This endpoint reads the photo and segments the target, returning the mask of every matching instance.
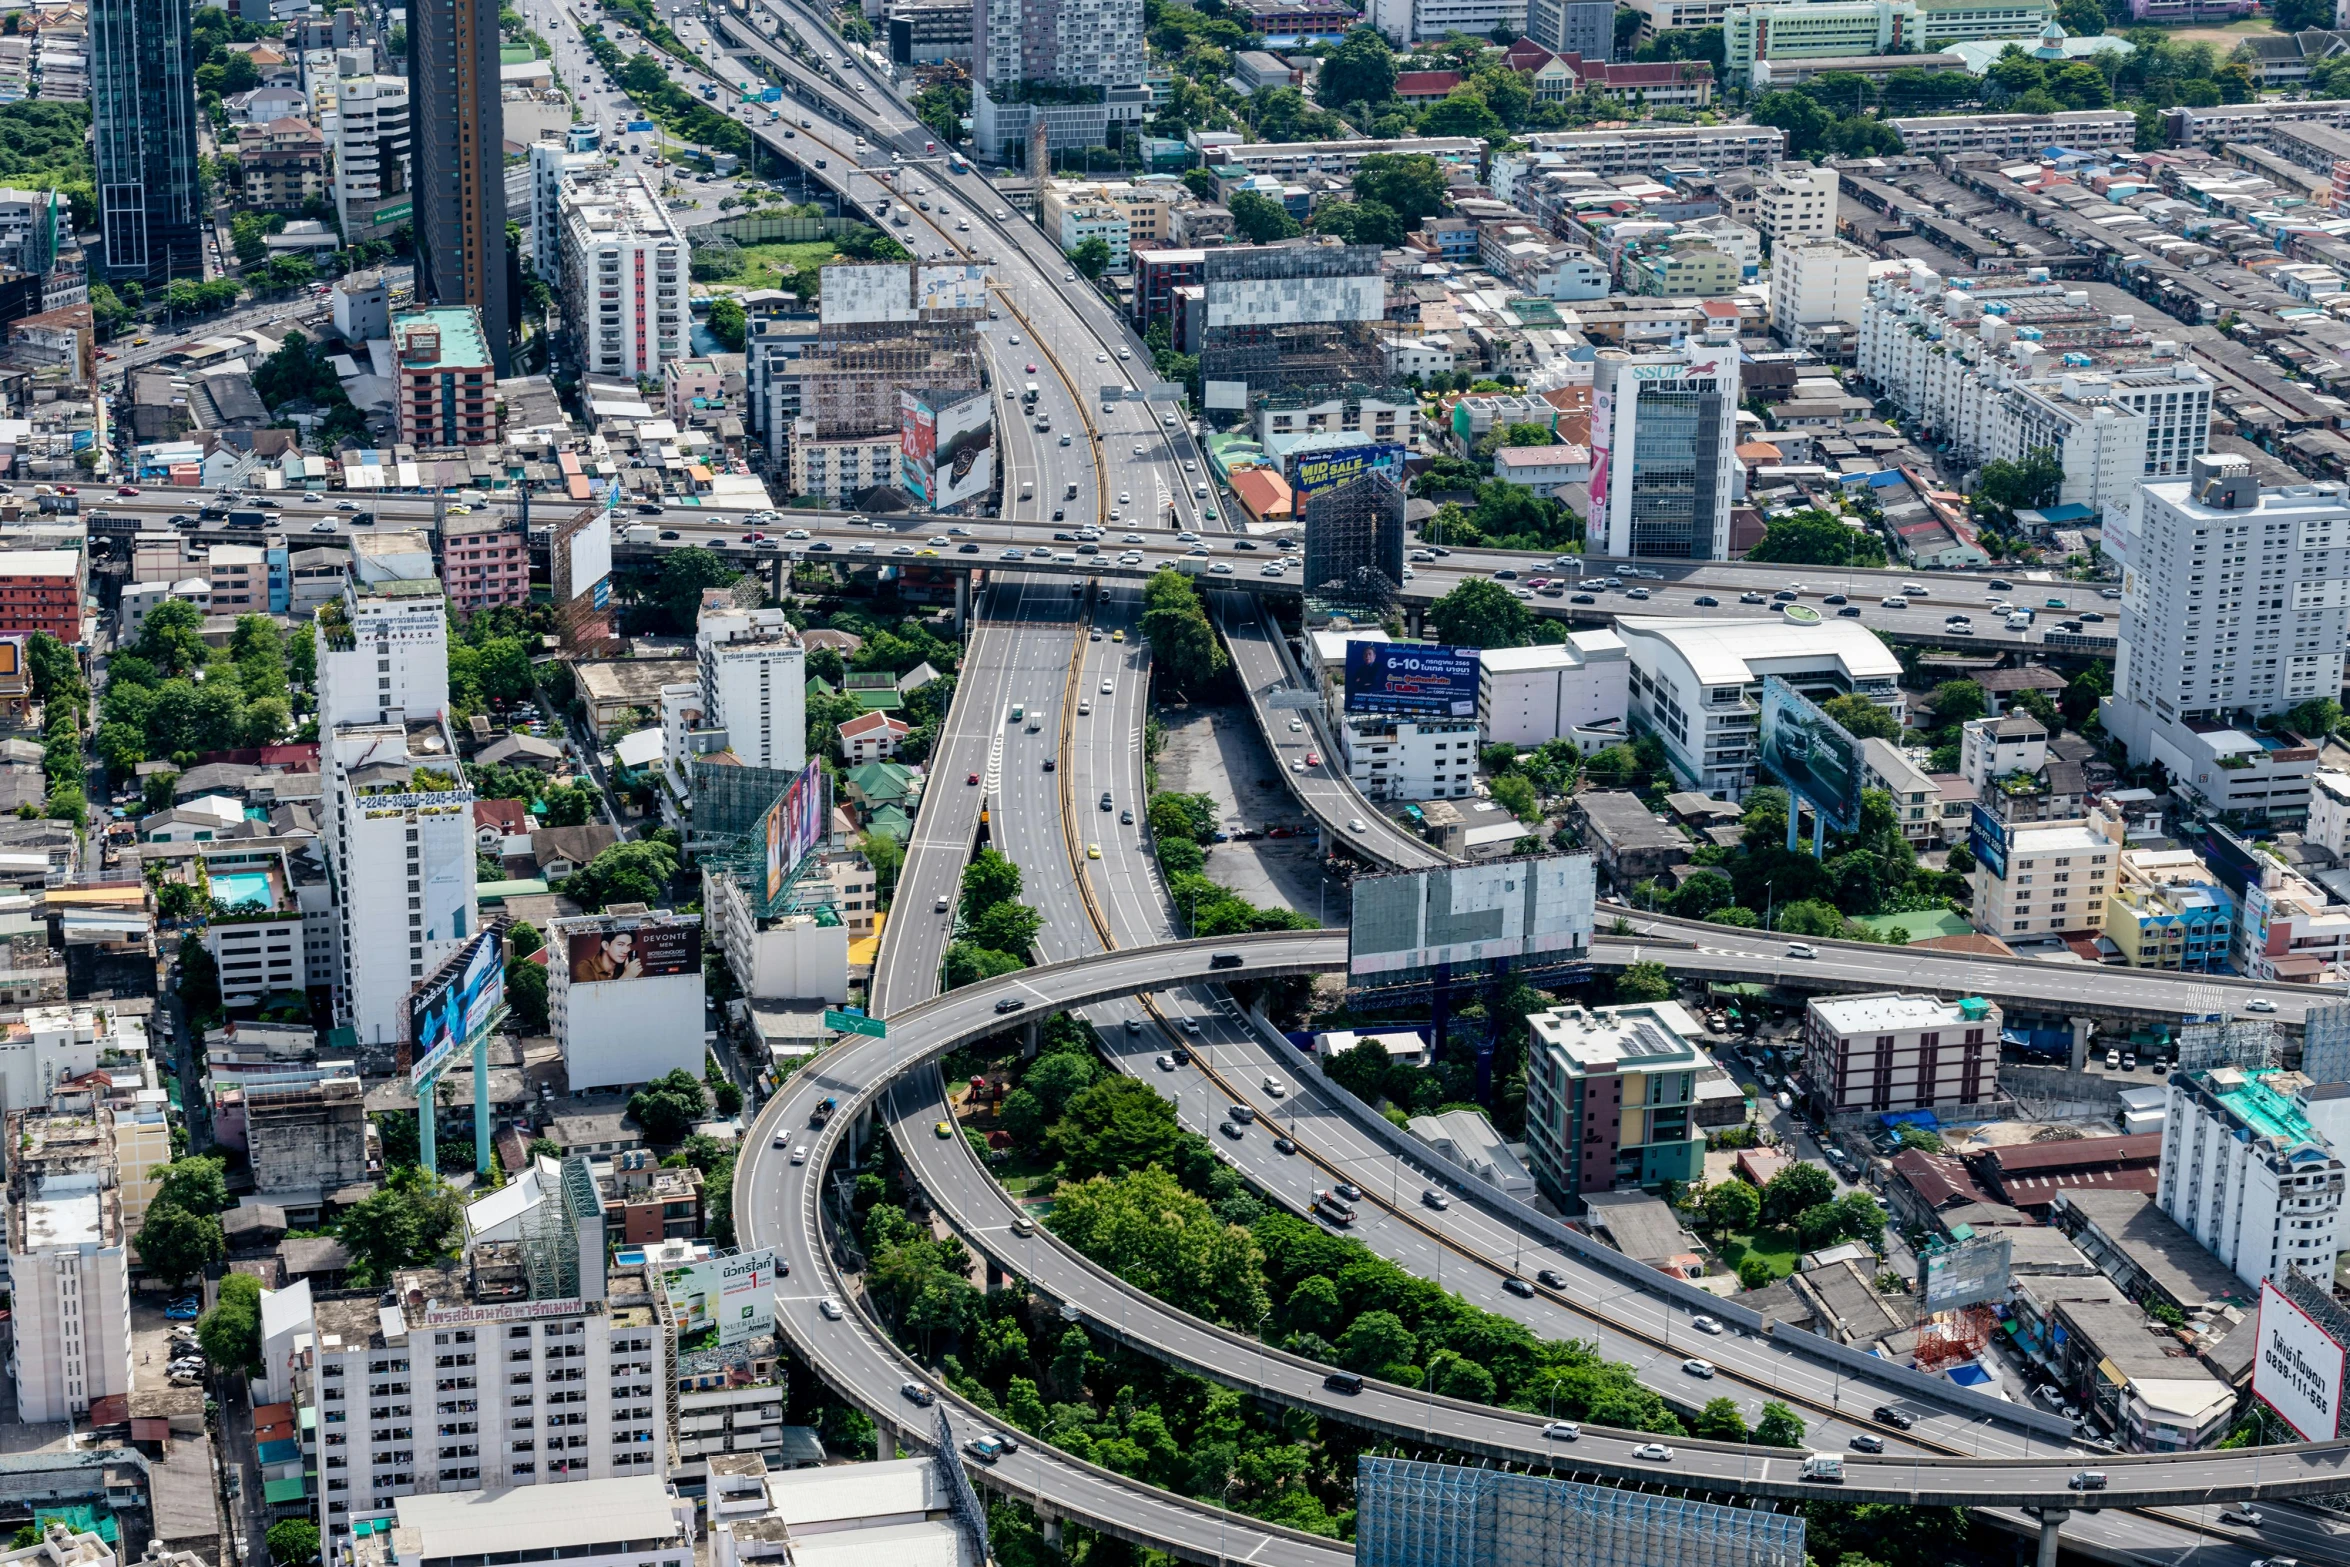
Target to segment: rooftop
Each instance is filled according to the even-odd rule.
[[[393,332],[400,368],[410,370],[442,368],[486,369],[493,364],[476,314],[470,307],[442,307],[404,312],[393,318]],[[437,349],[429,346],[429,334],[438,331]]]
[[[1667,1002],[1603,1009],[1566,1006],[1528,1015],[1528,1023],[1542,1043],[1559,1051],[1576,1071],[1632,1069],[1647,1070],[1665,1066],[1694,1067],[1704,1059],[1690,1038],[1702,1034],[1702,1026],[1677,1003]]]
[[[520,1560],[590,1553],[576,1548],[616,1548],[626,1541],[655,1549],[678,1542],[682,1531],[666,1481],[656,1476],[610,1477],[591,1486],[536,1486],[404,1496],[396,1499],[395,1541],[401,1556],[431,1561],[456,1555],[485,1559],[511,1552]]]
[[[1842,1035],[1869,1032],[1900,1032],[1972,1023],[1997,1030],[2000,1016],[1996,1006],[1979,998],[1963,998],[1955,1002],[1928,995],[1883,993],[1814,998],[1809,1005],[1822,1021]]]
[[[2324,1144],[2298,1104],[2270,1086],[2268,1079],[2275,1074],[2264,1072],[2247,1072],[2235,1067],[2224,1067],[2202,1074],[2188,1074],[2190,1079],[2252,1133],[2291,1148],[2308,1143]]]
[[[1878,678],[1897,681],[1902,668],[1890,648],[1863,625],[1838,619],[1803,627],[1781,620],[1713,620],[1626,616],[1617,623],[1628,644],[1639,638],[1653,638],[1671,646],[1690,667],[1695,680],[1707,686],[1749,685],[1786,667],[1813,667],[1832,659],[1849,679]]]

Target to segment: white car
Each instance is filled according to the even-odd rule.
[[[1301,720],[1292,717],[1288,724],[1289,732],[1296,733],[1302,732],[1304,727]]]
[[[2257,997],[2246,1003],[2246,1010],[2257,1013],[2272,1013],[2277,1010],[2274,1002],[2264,997]]]
[[[1103,694],[1111,694],[1114,690],[1114,682],[1111,678],[1106,678],[1101,681],[1100,689]]]
[[[1691,1357],[1683,1361],[1682,1368],[1685,1373],[1702,1379],[1712,1379],[1716,1374],[1715,1368],[1707,1361],[1701,1358]]]
[[[1286,1085],[1281,1081],[1271,1076],[1265,1076],[1262,1081],[1263,1090],[1272,1097],[1278,1098],[1285,1097],[1287,1092]]]
[[[1707,1315],[1699,1315],[1692,1319],[1692,1325],[1696,1330],[1711,1335],[1720,1335],[1724,1330],[1720,1320]]]
[[[842,1320],[844,1313],[840,1303],[832,1297],[828,1296],[819,1300],[819,1310],[821,1315],[829,1320],[837,1321]]]
[[[1104,363],[1108,362],[1108,357],[1106,353],[1096,352],[1096,363]]]
[[[804,1145],[793,1148],[790,1157],[790,1163],[794,1165],[805,1165],[809,1156],[809,1149]]]
[[[1233,574],[1233,566],[1228,562],[1216,562],[1210,568],[1211,574]]]
[[[1175,1068],[1175,1063],[1170,1055],[1160,1054],[1154,1057],[1154,1065],[1163,1072],[1173,1072]]]
[[[1348,823],[1348,831],[1360,834],[1368,831],[1367,823],[1359,818],[1352,818]]]
[[[1073,271],[1065,271],[1064,276],[1064,282],[1076,282],[1076,277]]]
[[[1631,1456],[1638,1459],[1661,1462],[1672,1462],[1675,1456],[1674,1449],[1663,1444],[1652,1442],[1641,1444],[1633,1449]]]
[[[1119,496],[1119,503],[1121,506],[1131,504],[1130,492],[1121,492]]]
[[[806,540],[810,538],[809,530],[802,528],[795,528],[787,532],[785,537],[790,540]]]

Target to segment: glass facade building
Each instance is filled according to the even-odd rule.
[[[1490,1470],[1366,1455],[1358,1461],[1357,1567],[1805,1567],[1805,1521],[1799,1516]]]
[[[90,0],[88,28],[95,175],[106,275],[163,284],[175,279],[202,281],[196,115],[189,50],[189,0]]]
[[[411,130],[412,196],[417,302],[425,306],[475,308],[497,373],[509,372],[514,321],[506,242],[502,94],[498,8],[493,0],[421,0],[407,9]]]

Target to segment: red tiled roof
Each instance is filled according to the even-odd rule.
[[[2153,1164],[2138,1167],[2080,1170],[2000,1181],[1999,1185],[2009,1205],[2021,1209],[2037,1209],[2049,1205],[2058,1191],[2080,1189],[2133,1191],[2151,1197],[2158,1184],[2160,1169]]]
[[[1600,81],[1612,88],[1670,87],[1679,85],[1683,81],[1682,61],[1648,64],[1615,64],[1585,61],[1576,66],[1578,75],[1588,81]]]
[[[2158,1164],[2163,1140],[2160,1132],[2084,1138],[1993,1147],[1977,1157],[1992,1180],[2024,1172],[2042,1173],[2071,1168],[2114,1167],[2126,1164]]]
[[[1912,1187],[1930,1208],[1939,1210],[1955,1202],[1989,1203],[1994,1200],[1977,1185],[1972,1175],[1961,1161],[1951,1156],[1932,1154],[1913,1147],[1895,1155],[1890,1162],[1893,1170]]]
[[[1401,100],[1419,97],[1441,98],[1460,85],[1462,80],[1460,73],[1451,71],[1400,72],[1395,80],[1394,95]]]
[[[477,827],[496,827],[509,836],[519,836],[529,831],[525,801],[507,799],[485,800],[477,799],[474,803],[474,817]]]
[[[874,711],[848,721],[837,726],[837,732],[844,737],[860,738],[869,733],[894,729],[900,733],[910,732],[910,726],[901,721],[893,719],[886,712]]]

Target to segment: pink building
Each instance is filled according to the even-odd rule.
[[[528,602],[530,588],[527,543],[522,531],[491,515],[447,518],[442,529],[441,575],[448,598],[461,613]]]

